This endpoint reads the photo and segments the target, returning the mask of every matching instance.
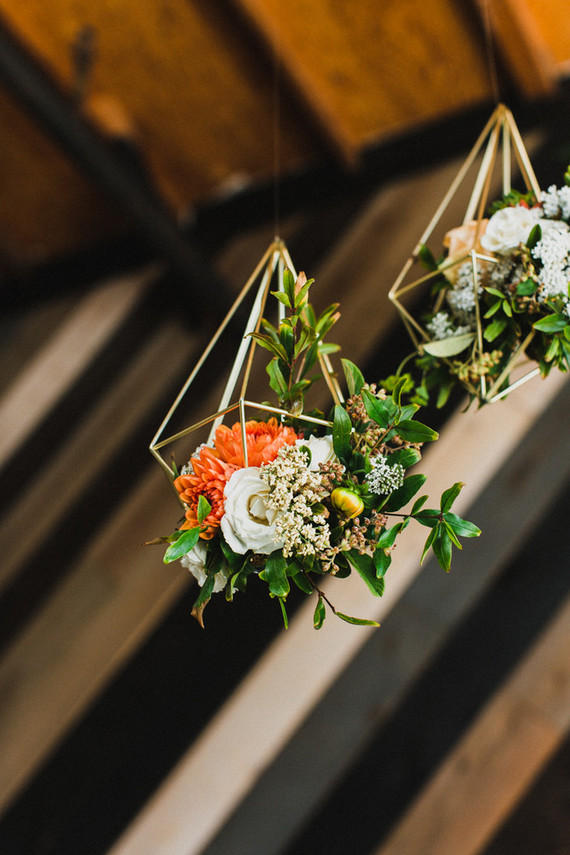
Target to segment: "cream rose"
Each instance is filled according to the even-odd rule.
[[[255,553],[269,554],[284,544],[276,539],[274,523],[276,511],[268,508],[265,501],[268,491],[267,485],[260,477],[258,467],[248,467],[234,471],[224,489],[225,503],[225,511],[221,521],[221,527],[225,540],[234,552],[242,554],[252,549]]]
[[[197,581],[200,587],[204,585],[207,575],[205,566],[207,547],[203,541],[199,541],[193,548],[180,559],[181,564],[192,574]],[[220,571],[214,575],[214,585],[213,592],[216,593],[222,590],[225,586],[227,579],[223,572]]]
[[[480,236],[484,233],[489,221],[487,219],[483,219],[480,224],[475,220],[469,222],[461,226],[454,228],[447,232],[442,243],[448,250],[448,254],[442,264],[444,274],[448,280],[454,285],[457,280],[460,265],[456,263],[468,256],[472,249],[481,250]],[[479,237],[477,243],[474,241],[479,227]]]
[[[311,461],[309,467],[310,470],[317,470],[320,463],[326,463],[335,458],[332,436],[317,437],[312,436],[306,439],[300,439],[296,440],[297,447],[306,446],[311,453]]]
[[[539,208],[529,209],[523,206],[503,208],[496,212],[489,220],[485,233],[481,239],[481,244],[484,249],[491,252],[504,253],[526,242],[532,229],[537,222],[541,213]]]

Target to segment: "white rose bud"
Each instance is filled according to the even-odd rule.
[[[221,529],[227,543],[235,553],[243,554],[249,550],[263,554],[268,554],[282,547],[283,543],[276,539],[274,520],[277,512],[267,507],[266,500],[269,491],[267,485],[260,477],[258,467],[248,467],[234,471],[224,489],[225,503],[225,511],[221,521]]]
[[[203,541],[199,541],[193,548],[180,559],[181,564],[192,574],[201,588],[204,584],[207,577],[205,566],[207,546]],[[216,593],[220,591],[225,587],[227,579],[223,572],[220,571],[214,575],[214,585],[213,592]]]
[[[309,467],[310,470],[317,470],[320,463],[325,463],[333,460],[335,456],[332,437],[328,435],[320,438],[312,436],[307,439],[297,439],[295,444],[299,447],[306,446],[309,450],[311,454],[311,459]]]
[[[504,253],[526,242],[532,229],[536,224],[540,216],[540,208],[529,209],[522,206],[508,207],[498,210],[489,220],[485,232],[480,241],[482,247],[487,251],[499,253]]]

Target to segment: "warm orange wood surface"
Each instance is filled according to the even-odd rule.
[[[451,0],[363,0],[344,4],[331,0],[208,0],[124,0],[119,4],[110,0],[27,0],[23,3],[0,0],[0,19],[68,94],[75,90],[73,47],[85,27],[94,33],[93,63],[84,88],[83,113],[107,136],[125,135],[137,150],[149,180],[175,217],[183,217],[196,202],[272,175],[276,162],[276,100],[279,104],[279,168],[284,173],[333,153],[352,163],[365,145],[410,130],[422,123],[491,98],[491,85],[480,13],[487,2],[495,29],[494,42],[524,93],[546,92],[570,59],[570,27],[567,0],[484,0],[468,3]],[[0,254],[8,261],[27,265],[92,244],[99,238],[117,230],[108,205],[53,144],[40,137],[36,128],[0,91],[0,134],[2,201],[0,205]],[[281,88],[276,96],[274,57],[279,56]]]

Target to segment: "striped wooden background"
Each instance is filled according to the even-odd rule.
[[[212,601],[204,633],[188,615],[195,592],[183,571],[162,565],[160,551],[142,547],[143,540],[171,529],[178,505],[146,446],[164,410],[211,333],[199,311],[178,311],[177,297],[156,265],[99,283],[88,292],[53,299],[2,319],[0,394],[0,459],[1,470],[0,565],[0,852],[7,855],[279,855],[410,855],[535,855],[570,853],[568,813],[570,699],[569,632],[570,551],[567,534],[570,388],[561,375],[532,383],[502,403],[462,415],[458,407],[443,418],[441,439],[424,457],[433,492],[459,478],[467,482],[459,507],[485,529],[479,543],[469,542],[448,577],[430,562],[420,573],[416,560],[422,532],[414,533],[398,548],[383,599],[373,603],[357,579],[329,585],[346,611],[382,618],[382,629],[371,631],[330,621],[315,634],[307,607],[293,596],[291,627],[284,633],[278,608],[255,588],[231,605]],[[457,167],[451,162],[324,210],[303,205],[282,227],[297,266],[316,276],[315,303],[341,299],[343,311],[338,337],[345,353],[378,378],[392,370],[409,348],[385,297],[391,282]],[[237,290],[272,237],[270,226],[226,241],[215,253],[215,268]],[[214,400],[224,366],[223,357],[191,411],[200,412]],[[537,136],[537,162],[548,165],[551,149]]]

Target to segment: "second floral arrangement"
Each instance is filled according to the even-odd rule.
[[[443,407],[454,384],[460,383],[472,397],[483,403],[502,397],[510,389],[513,369],[525,359],[538,365],[535,371],[545,377],[553,367],[566,372],[570,367],[570,168],[563,187],[550,186],[539,200],[532,191],[522,194],[513,190],[491,204],[486,218],[469,222],[448,232],[444,240],[444,254],[437,259],[425,244],[419,251],[419,258],[429,272],[433,306],[422,321],[428,338],[420,344],[421,356],[415,363],[421,369],[421,380],[415,390],[415,400],[425,403],[432,391],[437,392],[437,404]],[[408,375],[409,389],[413,383]]]
[[[333,604],[321,584],[326,577],[343,579],[356,571],[373,595],[381,597],[396,541],[411,522],[428,528],[422,559],[431,547],[443,570],[450,570],[453,547],[461,548],[460,538],[480,535],[478,527],[453,513],[452,506],[463,485],[458,481],[442,494],[437,508],[426,507],[428,496],[420,493],[427,477],[419,473],[407,474],[420,461],[422,443],[437,441],[437,433],[417,419],[418,404],[402,402],[403,378],[389,392],[366,382],[358,367],[349,360],[342,360],[348,393],[346,402],[336,404],[330,414],[305,410],[305,393],[318,377],[313,371],[322,355],[336,350],[324,338],[339,316],[335,305],[317,317],[308,299],[311,282],[285,269],[281,289],[273,294],[284,307],[285,315],[276,327],[264,319],[252,339],[271,354],[267,369],[270,387],[278,399],[271,416],[216,426],[210,442],[197,448],[181,469],[175,471],[174,485],[185,512],[172,534],[157,540],[168,543],[164,559],[167,564],[179,560],[196,578],[200,587],[192,612],[203,626],[203,611],[213,594],[224,594],[227,601],[246,591],[247,584],[264,582],[270,596],[279,602],[287,626],[286,599],[293,584],[315,600],[314,627],[321,628],[328,606],[337,617],[350,623],[376,625],[376,621],[347,615]]]

